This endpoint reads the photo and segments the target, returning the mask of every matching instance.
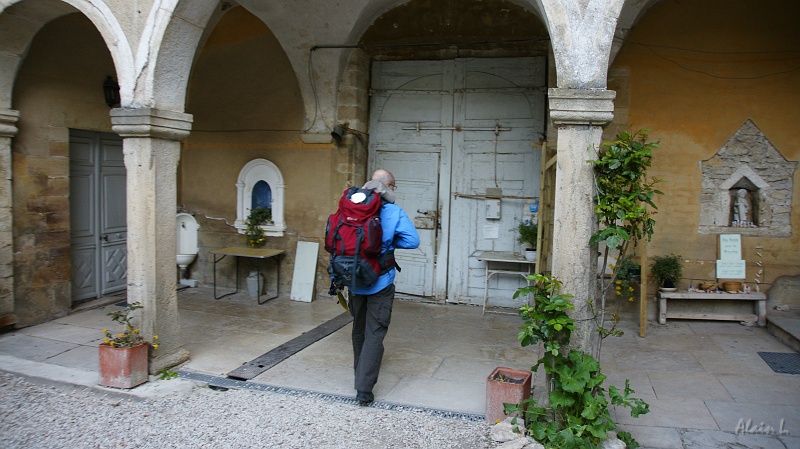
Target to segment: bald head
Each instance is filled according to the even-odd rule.
[[[389,187],[395,187],[395,179],[392,173],[387,170],[383,169],[377,169],[373,174],[371,179],[379,181],[385,185]]]

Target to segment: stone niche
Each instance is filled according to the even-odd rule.
[[[700,207],[699,234],[721,234],[734,233],[745,235],[781,238],[792,236],[791,219],[794,173],[799,162],[786,160],[752,121],[748,120],[725,144],[712,158],[700,162],[702,181]]]

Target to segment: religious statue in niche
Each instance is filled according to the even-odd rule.
[[[736,191],[735,197],[733,199],[733,218],[732,216],[731,226],[736,227],[755,227],[752,215],[752,203],[749,197],[749,193],[747,189],[741,188]]]

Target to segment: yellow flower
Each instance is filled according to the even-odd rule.
[[[107,338],[103,338],[105,339],[103,340],[105,344],[109,344],[110,341],[108,337],[105,337]]]
[[[111,346],[114,346],[115,344],[115,340],[114,342],[113,340],[109,342],[110,347]]]
[[[102,331],[103,333],[107,333],[108,331],[108,330],[104,328]]]
[[[133,328],[129,325],[126,325],[126,329],[130,330]]]
[[[617,280],[615,283],[618,285],[619,285],[623,282],[621,280]]]
[[[629,288],[629,292],[630,290],[631,292],[635,290],[634,289],[631,285]]]
[[[158,335],[154,335],[153,338],[154,340],[158,340],[159,339]]]
[[[134,329],[133,332],[134,334],[138,334],[139,333],[139,329]]]
[[[159,345],[159,344],[156,343],[152,345],[153,349],[158,349]]]
[[[123,333],[119,333],[117,336],[117,338],[123,338],[124,336],[124,334]]]
[[[634,300],[634,298],[633,297],[629,297],[629,302],[633,302]]]

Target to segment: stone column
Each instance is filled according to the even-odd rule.
[[[601,142],[602,126],[610,122],[613,117],[614,91],[550,88],[549,93],[550,118],[558,128],[554,231],[553,275],[563,282],[562,292],[574,295],[573,302],[576,309],[569,314],[577,320],[571,347],[594,355],[598,337],[589,303],[595,304],[598,292],[596,275],[597,259],[597,246],[589,244],[590,237],[597,229],[597,221],[594,212],[594,193],[593,166],[586,161],[596,158],[596,150]]]
[[[180,141],[188,136],[191,128],[192,116],[184,113],[146,108],[133,109],[114,109],[110,112],[113,131],[124,137],[123,150],[127,176],[127,199],[128,253],[127,294],[129,302],[140,302],[143,306],[141,329],[145,338],[151,341],[154,334],[159,336],[159,349],[151,351],[150,372],[154,374],[164,368],[171,367],[188,360],[189,354],[182,346],[178,316],[176,285],[176,233],[175,228],[177,180],[176,174],[180,153]]]
[[[18,131],[16,124],[19,118],[19,111],[8,109],[0,109],[0,331],[8,330],[16,324],[17,320],[15,313],[14,288],[13,226],[12,213],[13,200],[12,195],[12,168],[11,141]]]

